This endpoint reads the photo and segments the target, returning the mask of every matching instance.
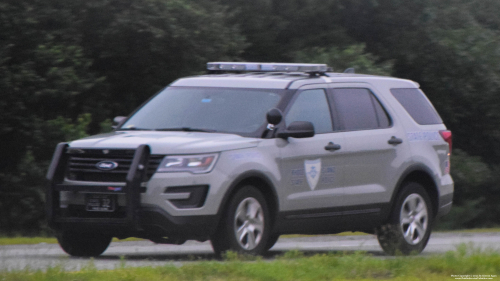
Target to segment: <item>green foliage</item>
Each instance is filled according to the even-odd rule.
[[[342,1],[334,0],[303,0],[297,1],[261,0],[252,1],[238,0],[222,0],[221,2],[229,6],[234,13],[232,20],[235,24],[239,25],[242,33],[247,39],[249,43],[242,56],[245,60],[252,61],[277,62],[288,62],[294,60],[296,52],[316,47],[323,48],[328,48],[335,46],[343,48],[356,43],[348,34],[342,23],[343,19],[342,12],[344,8]]]
[[[484,224],[484,221],[487,220],[487,216],[486,209],[484,205],[484,198],[475,199],[465,200],[465,202],[461,204],[455,204],[452,209],[448,215],[440,219],[438,226],[438,228],[443,229],[457,229],[467,227],[475,227]]]
[[[106,133],[111,132],[113,128],[112,127],[113,123],[111,119],[106,119],[99,124],[100,128],[100,133]]]
[[[0,89],[0,175],[0,231],[8,234],[21,233],[28,234],[44,230],[44,195],[45,175],[55,144],[110,130],[112,115],[126,115],[150,96],[172,81],[179,77],[198,73],[206,62],[212,60],[233,60],[240,54],[245,43],[237,27],[227,22],[227,17],[230,13],[225,7],[211,1],[177,0],[136,0],[123,2],[118,0],[99,1],[95,0],[77,1],[51,0],[43,1],[20,0],[0,3]]]
[[[241,60],[271,62],[290,62],[295,61],[327,63],[339,72],[352,66],[359,73],[392,75],[417,80],[454,134],[454,147],[459,149],[452,157],[452,172],[456,182],[455,207],[450,216],[453,221],[443,221],[443,225],[454,228],[500,224],[500,128],[500,16],[500,2],[493,0],[404,1],[400,0],[218,0],[75,0],[48,0],[44,1],[20,0],[0,2],[0,135],[0,231],[33,231],[43,229],[43,188],[44,174],[56,143],[110,130],[111,120],[115,115],[126,115],[157,91],[179,77],[202,73],[207,61]]]
[[[64,136],[63,141],[69,141],[86,137],[88,135],[87,133],[88,127],[91,121],[91,116],[88,112],[79,116],[76,121],[76,125],[72,123],[71,119],[59,116],[55,119],[46,121],[45,125],[49,131],[56,131]]]
[[[45,214],[44,204],[45,200],[45,175],[49,162],[53,147],[60,141],[67,141],[87,136],[88,125],[90,124],[91,118],[90,114],[81,114],[74,124],[71,119],[59,117],[55,119],[44,122],[40,120],[35,120],[39,126],[33,133],[33,138],[34,142],[31,146],[27,146],[25,154],[18,163],[17,172],[5,174],[0,173],[0,183],[2,183],[0,191],[0,231],[2,234],[11,235],[21,234],[26,235],[32,235],[40,233],[50,233],[44,220]]]
[[[455,149],[451,157],[451,174],[455,182],[454,206],[451,211],[450,214],[440,219],[439,228],[452,229],[480,227],[492,227],[500,224],[500,209],[496,203],[499,198],[494,195],[498,193],[498,174],[478,156],[471,156],[459,149]]]
[[[365,45],[362,44],[348,46],[342,50],[336,47],[332,47],[328,49],[315,47],[315,48],[305,50],[296,52],[295,62],[321,63],[325,63],[328,65],[333,67],[333,71],[338,72],[342,72],[348,68],[354,68],[357,74],[358,73],[390,76],[392,69],[392,61],[379,63],[377,62],[378,58],[372,54],[365,52]]]
[[[227,18],[230,13],[226,8],[212,1],[176,0],[169,1],[159,0],[135,0],[124,3],[120,0],[108,1],[81,1],[86,8],[85,12],[81,17],[80,30],[87,40],[82,43],[87,53],[91,54],[95,61],[92,69],[101,75],[106,76],[109,88],[107,97],[99,97],[101,101],[106,102],[106,108],[117,115],[128,113],[153,94],[178,77],[200,73],[207,61],[216,60],[233,60],[239,55],[244,44],[244,39],[238,32],[237,26],[227,24]]]
[[[491,1],[484,2],[480,1],[451,0],[445,1],[411,1],[411,3],[396,0],[374,1],[370,4],[360,0],[347,3],[345,13],[349,13],[352,17],[351,25],[346,26],[352,36],[366,43],[368,52],[375,54],[383,60],[394,60],[394,76],[409,78],[419,82],[426,93],[440,113],[448,127],[454,132],[454,147],[462,149],[472,155],[481,156],[487,164],[498,164],[500,160],[500,117],[498,93],[500,89],[500,35],[496,19],[485,19],[484,15],[500,9],[500,3]]]
[[[462,197],[467,197],[476,193],[479,188],[492,184],[493,178],[492,172],[489,166],[482,161],[480,157],[476,156],[470,156],[465,152],[459,149],[455,149],[452,154],[451,159],[453,166],[451,172],[452,176],[457,182],[456,186],[457,192],[464,192],[466,196],[459,196]]]

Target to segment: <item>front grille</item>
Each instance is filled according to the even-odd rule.
[[[93,149],[74,149],[70,148],[67,153],[69,154],[68,162],[66,172],[66,177],[71,180],[84,181],[107,182],[125,182],[127,174],[132,162],[135,150]],[[150,155],[147,174],[147,180],[149,180],[156,171],[158,166],[164,157],[163,155]],[[97,168],[97,164],[104,161],[108,163],[113,162],[117,164],[116,168],[109,170],[102,170]]]

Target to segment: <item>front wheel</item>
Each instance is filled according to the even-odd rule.
[[[278,240],[280,236],[281,235],[275,234],[269,236],[271,237],[269,238],[266,246],[266,250],[270,250],[276,243]]]
[[[261,192],[253,186],[245,186],[236,192],[232,198],[221,221],[218,229],[214,236],[210,239],[214,250],[217,255],[228,250],[232,250],[241,253],[256,255],[262,254],[267,250],[270,230],[270,217],[267,204]]]
[[[65,231],[63,232],[59,232],[56,236],[59,243],[62,249],[67,253],[72,256],[83,257],[95,257],[101,255],[108,247],[113,237],[97,233],[82,233],[70,231]]]
[[[396,200],[394,209],[388,224],[381,226],[377,231],[378,242],[386,253],[392,255],[399,253],[407,255],[413,253],[417,254],[423,251],[430,237],[432,218],[432,211],[429,197],[423,186],[417,183],[411,182],[405,185]]]

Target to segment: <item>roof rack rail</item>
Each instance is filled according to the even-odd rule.
[[[269,63],[247,62],[208,62],[207,65],[207,70],[211,71],[220,72],[234,71],[241,72],[303,72],[316,75],[317,74],[322,74],[328,71],[329,67],[325,64],[315,64],[293,63]]]

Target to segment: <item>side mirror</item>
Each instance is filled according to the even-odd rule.
[[[275,125],[279,124],[282,120],[282,111],[276,108],[271,108],[267,113],[266,117],[269,124]]]
[[[127,117],[123,116],[117,116],[113,119],[113,123],[112,128],[115,129],[125,121]]]
[[[311,122],[305,121],[295,121],[290,124],[284,132],[278,132],[277,136],[280,138],[285,138],[285,139],[289,137],[298,138],[305,138],[312,137],[315,135],[314,126]]]

